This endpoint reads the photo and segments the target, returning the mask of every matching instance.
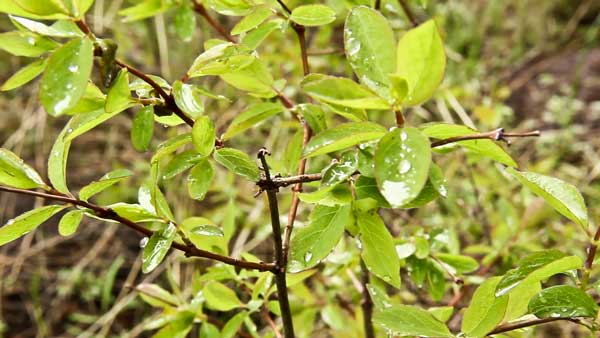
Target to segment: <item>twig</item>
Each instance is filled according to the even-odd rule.
[[[401,127],[404,125],[405,121],[404,115],[403,114],[401,110],[398,109],[394,111],[395,115],[396,123],[397,127]]]
[[[574,322],[579,324],[579,322],[571,318],[556,318],[550,317],[552,318],[547,318],[528,320],[507,324],[501,325],[497,327],[486,335],[489,336],[496,334],[512,331],[514,330],[532,326],[547,323],[556,321],[563,320]]]
[[[0,186],[0,191],[8,192],[39,197],[48,200],[63,202],[89,209],[98,217],[107,220],[112,220],[120,223],[148,237],[152,236],[154,232],[130,220],[119,215],[109,208],[104,207],[71,197],[64,195],[59,195],[55,193],[47,193],[29,190],[26,190],[4,186]],[[189,257],[198,257],[212,259],[226,264],[235,266],[239,268],[259,270],[260,271],[274,271],[275,265],[271,263],[259,262],[253,262],[245,261],[217,254],[190,246],[174,242],[172,247],[184,252]]]
[[[448,144],[467,140],[484,139],[490,139],[494,141],[502,141],[510,143],[506,138],[519,137],[540,137],[540,131],[536,131],[517,133],[510,133],[504,132],[504,128],[499,128],[492,131],[482,133],[458,136],[432,142],[431,145],[432,148],[437,147]]]
[[[142,80],[150,85],[165,101],[165,105],[179,117],[187,124],[192,128],[194,124],[194,120],[190,117],[178,107],[172,95],[167,93],[162,87],[146,74],[140,70],[117,59],[115,62],[120,66],[127,69],[131,73]]]
[[[406,0],[398,0],[406,16],[413,26],[413,27],[417,27],[419,25],[419,21],[416,19],[411,10],[409,6],[406,2]]]
[[[282,242],[281,229],[278,206],[277,193],[278,188],[273,183],[265,156],[271,154],[263,147],[258,154],[267,184],[265,190],[267,194],[270,212],[273,236],[275,256],[275,268],[272,272],[274,273],[277,288],[278,300],[280,308],[284,331],[285,338],[294,338],[294,332],[291,312],[289,303],[286,276],[286,267],[283,263],[283,246]]]
[[[193,1],[194,9],[197,13],[201,15],[214,29],[228,41],[233,43],[237,43],[236,39],[232,37],[222,25],[212,17],[209,14],[204,6],[196,1]]]
[[[284,187],[295,184],[315,181],[319,181],[322,177],[322,173],[315,173],[311,174],[305,174],[293,176],[285,177],[275,177],[271,178],[270,182],[264,178],[257,182],[257,184],[261,189],[265,190],[270,183],[277,187]]]
[[[379,10],[380,10],[381,6],[381,0],[376,0],[374,4],[374,9]]]
[[[308,59],[307,49],[306,42],[306,29],[304,26],[294,23],[293,22],[292,27],[297,34],[300,46],[303,71],[304,77],[310,73],[310,69]]]
[[[430,257],[436,262],[437,262],[444,271],[447,274],[452,278],[453,282],[454,283],[460,286],[464,285],[464,280],[460,277],[457,276],[454,272],[449,269],[447,265],[438,258],[435,256],[430,254]]]
[[[367,286],[369,282],[369,272],[365,264],[361,259],[360,265],[361,267],[361,273],[362,295],[362,300],[361,305],[363,313],[363,323],[365,338],[375,338],[375,334],[373,325],[372,321],[373,311],[373,302],[368,291]]]
[[[586,289],[588,284],[595,257],[598,247],[598,243],[600,240],[600,226],[598,226],[594,236],[587,249],[587,255],[584,267],[581,285],[581,287],[584,291]]]
[[[284,10],[286,12],[289,14],[291,14],[291,10],[287,7],[285,3],[282,2],[284,1],[278,0],[277,1],[279,4]]]

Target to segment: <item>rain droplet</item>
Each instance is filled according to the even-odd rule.
[[[14,219],[9,219],[6,223],[6,225],[10,225],[14,223]]]
[[[307,264],[311,259],[312,257],[312,252],[308,251],[310,252],[306,252],[304,256],[304,259]]]
[[[73,129],[72,128],[68,128],[67,133],[72,133],[73,131]]]
[[[408,135],[404,132],[403,131],[400,135],[401,141],[406,141],[408,137]]]
[[[31,45],[35,45],[36,41],[34,37],[29,37],[27,40],[27,42]]]
[[[73,73],[77,72],[79,68],[78,65],[70,65],[69,67],[68,65],[68,70]]]
[[[139,245],[140,248],[145,248],[145,247],[148,243],[149,239],[148,237],[144,237],[140,240]]]
[[[401,174],[405,174],[410,170],[412,166],[410,162],[407,160],[401,160],[398,166],[399,172]]]

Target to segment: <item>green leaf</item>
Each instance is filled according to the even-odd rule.
[[[228,241],[229,237],[225,236],[226,230],[222,232],[224,236],[215,236],[214,232],[208,233],[207,229],[212,228],[218,228],[215,223],[208,219],[203,217],[188,217],[180,225],[181,229],[192,242],[198,248],[226,255],[228,254]]]
[[[456,142],[461,146],[464,147],[473,152],[512,167],[516,167],[518,165],[503,148],[493,141],[488,139],[478,139],[476,140],[468,140]],[[426,124],[420,128],[422,133],[431,138],[440,139],[446,139],[459,136],[470,135],[479,133],[478,131],[462,125],[449,124],[445,123],[429,123],[431,124]]]
[[[245,153],[239,150],[231,148],[222,148],[214,151],[214,159],[219,163],[234,173],[247,179],[253,182],[257,182],[260,178],[260,172],[255,162]]]
[[[528,312],[533,314],[540,318],[570,318],[585,317],[596,318],[598,311],[598,306],[592,297],[580,289],[569,285],[558,285],[543,290],[531,299],[528,306]]]
[[[172,2],[168,1],[158,0],[145,0],[137,1],[135,5],[121,10],[117,13],[124,17],[121,21],[128,22],[135,21],[154,16],[163,12],[170,8]]]
[[[380,325],[387,331],[396,336],[413,336],[436,337],[454,337],[445,324],[439,321],[429,312],[414,306],[400,305],[394,305],[385,309],[377,311],[374,315],[373,320],[376,324]]]
[[[0,34],[0,49],[4,50],[11,54],[18,56],[33,57],[37,57],[54,49],[59,46],[56,42],[48,38],[27,32],[16,32],[8,32]]]
[[[92,182],[82,188],[79,192],[79,199],[86,201],[93,196],[124,179],[133,175],[132,171],[125,169],[118,169],[108,173],[103,176],[97,181]]]
[[[299,272],[314,266],[329,255],[342,236],[346,225],[351,218],[351,209],[350,205],[331,207],[317,205],[313,210],[310,216],[308,225],[295,231],[290,246],[290,258],[288,264],[288,272],[293,273]]]
[[[47,187],[43,180],[37,172],[14,153],[4,148],[0,148],[0,184],[22,189],[45,188]]]
[[[381,194],[378,187],[375,179],[361,175],[358,178],[355,183],[355,187],[356,197],[357,200],[368,198],[372,199],[376,201],[379,207],[389,208],[390,206],[386,199]]]
[[[85,93],[88,80],[90,76],[93,63],[93,44],[89,39],[85,38],[71,40],[59,48],[50,56],[47,67],[42,78],[40,85],[40,101],[48,113],[53,116],[59,116],[75,106]]]
[[[351,151],[343,154],[340,160],[332,161],[332,164],[327,167],[322,171],[321,184],[321,188],[333,186],[346,180],[357,171],[357,155],[355,151]]]
[[[201,91],[197,89],[197,87],[189,84],[185,84],[180,81],[174,81],[172,91],[175,101],[176,105],[183,111],[189,115],[195,118],[203,114],[204,112],[204,106],[203,102],[201,98]]]
[[[549,250],[536,252],[531,254],[520,261],[520,265],[516,268],[509,270],[498,284],[496,290],[496,297],[502,296],[521,284],[526,283],[530,283],[544,280],[553,275],[580,268],[583,264],[581,258],[574,256],[568,256],[557,250]]]
[[[478,287],[474,294],[468,307],[464,313],[462,323],[461,330],[466,336],[475,338],[484,337],[496,327],[500,323],[501,323],[506,311],[508,302],[508,294],[497,298],[495,295],[496,288],[502,277],[491,277]]]
[[[339,184],[332,187],[323,188],[313,192],[301,193],[298,196],[300,200],[307,203],[323,205],[327,206],[346,205],[351,203],[353,198],[352,193],[350,189],[348,184]]]
[[[255,28],[263,22],[270,16],[273,14],[272,10],[265,6],[257,6],[251,13],[247,15],[235,25],[231,31],[231,35],[237,35],[246,32]]]
[[[586,229],[588,225],[588,214],[584,199],[576,187],[559,179],[531,172],[520,171],[510,168],[506,169],[524,185],[530,188],[533,192],[541,197],[557,211],[564,216]]]
[[[151,160],[151,163],[155,163],[165,156],[169,155],[175,151],[179,148],[191,142],[192,141],[192,137],[191,133],[184,133],[186,134],[181,134],[174,137],[170,138],[158,145],[157,149]]]
[[[29,64],[15,73],[8,79],[4,82],[0,88],[0,91],[6,91],[14,89],[20,87],[25,84],[31,81],[44,71],[46,67],[47,61],[46,59],[42,59]]]
[[[313,5],[307,5],[299,6],[293,9],[290,16],[290,20],[300,25],[308,27],[325,25],[335,21],[336,17],[334,10],[327,6],[318,4]]]
[[[129,74],[127,69],[123,68],[119,72],[107,94],[105,106],[105,111],[108,113],[115,113],[120,112],[132,106],[133,102],[131,98],[131,93],[129,87]]]
[[[136,286],[134,290],[138,291],[140,296],[144,301],[153,306],[158,307],[176,306],[180,303],[176,297],[166,290],[155,284],[141,283]]]
[[[143,152],[147,151],[150,145],[154,131],[154,111],[153,106],[146,106],[140,109],[134,118],[132,123],[131,134],[131,141],[134,148],[138,151]]]
[[[134,222],[161,222],[164,220],[156,215],[138,204],[132,204],[119,202],[106,207],[112,210],[117,214],[122,217],[126,218]]]
[[[167,325],[161,328],[157,333],[152,336],[152,338],[185,338],[193,327],[194,317],[195,319],[195,315],[192,311],[182,310],[184,311],[177,312],[174,318],[168,321]]]
[[[428,179],[431,162],[431,154],[429,141],[418,129],[411,127],[392,130],[379,141],[374,157],[375,167],[375,177],[379,188],[382,194],[393,207],[401,207],[415,199],[420,193]]]
[[[185,42],[189,42],[192,40],[193,36],[196,26],[196,19],[195,14],[192,8],[186,4],[182,4],[177,10],[174,19],[175,30],[180,39]]]
[[[327,124],[325,114],[321,106],[315,104],[306,103],[302,104],[298,104],[295,106],[296,112],[301,114],[311,128],[313,134],[317,134],[326,129],[327,129]]]
[[[242,311],[231,317],[223,327],[220,338],[232,338],[236,337],[241,326],[248,317],[248,311]]]
[[[83,37],[84,35],[76,25],[76,24],[71,21],[63,20],[55,22],[52,26],[48,26],[40,22],[16,16],[9,15],[10,19],[18,28],[22,28],[30,31],[30,32],[45,36],[64,38]]]
[[[142,261],[142,273],[148,273],[152,271],[161,263],[168,252],[175,237],[177,232],[177,227],[172,223],[168,223],[164,229],[155,232],[150,238],[143,250]]]
[[[471,257],[462,255],[458,255],[442,253],[439,253],[434,256],[444,263],[456,272],[461,274],[473,272],[479,268],[479,264],[476,260]]]
[[[273,97],[277,94],[273,88],[274,81],[270,71],[267,68],[260,60],[255,58],[251,63],[245,63],[243,67],[234,70],[221,75],[221,77],[224,81],[238,89],[245,91],[254,96],[264,98],[269,98]]]
[[[84,214],[84,210],[73,210],[68,212],[63,216],[59,222],[58,227],[58,231],[61,236],[69,236],[75,233],[82,219]]]
[[[203,293],[206,300],[206,303],[209,308],[218,311],[228,311],[240,307],[242,304],[233,290],[224,285],[216,281],[212,281],[207,283],[203,289]]]
[[[289,140],[282,155],[282,160],[286,170],[288,174],[293,175],[297,173],[300,159],[301,159],[303,144],[303,129],[298,129],[289,139]]]
[[[303,157],[311,157],[345,149],[352,146],[381,138],[386,133],[386,129],[382,126],[378,124],[370,122],[349,122],[330,129],[326,129],[312,138],[304,150]]]
[[[269,118],[283,111],[283,107],[279,104],[273,103],[260,103],[243,112],[235,117],[224,134],[223,136],[223,140],[227,140],[236,135],[252,127],[260,122]]]
[[[187,184],[188,192],[190,197],[196,200],[203,200],[210,187],[213,180],[214,174],[214,169],[210,161],[206,159],[204,159],[194,166],[190,172],[187,180]]]
[[[409,89],[409,85],[406,79],[394,74],[389,74],[388,76],[390,83],[390,93],[395,103],[402,103],[408,94]]]
[[[394,35],[390,25],[385,17],[378,11],[365,6],[359,6],[353,8],[346,19],[344,30],[344,47],[346,56],[359,80],[366,86],[388,101],[391,100],[390,89],[390,80],[387,74],[392,73],[396,70],[396,49],[389,47],[395,44]]]
[[[398,43],[397,50],[397,69],[396,74],[406,80],[409,86],[409,92],[403,104],[410,106],[418,105],[429,99],[433,94],[443,79],[446,63],[446,59],[443,42],[441,38],[434,20],[430,20],[404,34]]]
[[[11,219],[2,227],[0,227],[0,246],[4,245],[14,240],[19,238],[35,229],[42,223],[61,210],[65,208],[65,206],[59,205],[49,205],[28,211],[13,219]]]
[[[43,1],[35,0],[13,0],[19,7],[28,12],[34,14],[42,16],[49,16],[57,14],[68,14],[67,10],[61,2],[57,0],[47,0]]]
[[[70,125],[73,120],[72,118],[59,134],[56,139],[50,152],[48,163],[48,177],[53,188],[62,193],[69,195],[69,190],[66,181],[66,169],[68,154],[70,148],[71,142],[65,140],[65,136],[70,128]]]
[[[281,19],[275,19],[266,22],[260,25],[255,29],[251,31],[246,34],[241,38],[240,45],[250,50],[254,50],[272,33],[283,26],[285,21]]]
[[[301,85],[304,91],[309,95],[321,101],[340,105],[353,108],[374,109],[389,109],[390,107],[387,102],[367,89],[347,78],[337,77],[320,74],[310,74],[302,80]]]
[[[400,276],[400,263],[396,251],[393,239],[382,220],[376,212],[376,208],[368,211],[356,210],[356,219],[360,233],[359,238],[362,246],[361,257],[370,272],[396,288],[400,288],[401,283]]]
[[[248,0],[205,0],[204,2],[212,9],[217,12],[223,15],[230,16],[244,16],[248,14],[252,9],[254,5],[254,1]]]
[[[186,170],[192,167],[203,159],[203,155],[199,154],[192,150],[186,150],[176,155],[172,158],[164,169],[162,179],[170,179],[180,174]]]
[[[522,283],[510,291],[508,303],[505,315],[502,321],[505,322],[511,321],[519,318],[526,314],[528,310],[528,304],[531,298],[536,294],[541,291],[541,283],[538,281],[527,283]]]

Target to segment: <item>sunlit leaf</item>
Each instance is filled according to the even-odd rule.
[[[114,80],[109,90],[106,98],[105,109],[107,113],[112,113],[121,112],[134,104],[131,98],[131,93],[129,87],[129,75],[127,69],[121,69],[117,76]]]
[[[19,87],[31,81],[44,71],[47,63],[47,59],[42,59],[29,64],[21,69],[15,73],[8,79],[4,82],[0,88],[0,91],[6,91],[14,89]]]
[[[187,178],[187,183],[188,193],[191,198],[198,200],[203,200],[205,197],[212,183],[214,175],[214,169],[211,162],[207,159],[201,161],[193,167],[189,174]]]
[[[26,32],[20,32],[16,31],[14,32],[8,32],[0,34],[0,49],[4,50],[11,54],[18,56],[32,57],[36,57],[48,52],[60,46],[54,41],[45,37]]]
[[[101,177],[98,181],[95,181],[83,187],[79,192],[79,199],[86,201],[93,196],[124,179],[134,174],[126,169],[119,169],[110,172]]]
[[[69,236],[76,232],[79,225],[82,219],[84,214],[84,210],[72,210],[67,213],[63,216],[59,222],[58,227],[58,231],[61,236]]]
[[[245,16],[235,25],[231,31],[231,35],[237,35],[246,32],[255,28],[273,14],[272,10],[268,7],[258,6],[249,14]]]
[[[260,179],[260,172],[255,162],[245,153],[239,150],[231,148],[222,148],[215,151],[214,158],[217,162],[236,174],[241,176],[251,181],[256,182]]]
[[[150,238],[143,250],[142,261],[142,270],[144,273],[148,273],[152,271],[161,263],[168,252],[175,237],[177,228],[173,223],[168,223],[164,229],[155,232]]]
[[[0,148],[0,184],[22,189],[42,188],[46,188],[46,185],[43,180],[37,172],[37,171],[27,164],[14,153],[4,148]]]
[[[304,91],[309,95],[319,100],[327,103],[331,103],[353,108],[376,109],[389,109],[389,104],[383,99],[377,96],[371,91],[347,78],[337,77],[320,74],[310,74],[303,79],[301,85]]]
[[[336,16],[334,11],[329,7],[324,5],[318,4],[312,5],[305,5],[299,6],[294,8],[290,16],[290,20],[298,24],[309,27],[314,26],[319,26],[328,24],[335,21]]]
[[[311,157],[345,149],[352,146],[378,139],[385,135],[386,129],[382,126],[378,124],[370,122],[350,122],[323,131],[312,138],[304,150],[303,157]]]
[[[214,310],[221,311],[228,311],[236,308],[241,306],[241,302],[234,291],[226,286],[218,282],[214,281],[207,283],[203,289],[203,293],[206,299],[206,303],[208,307]]]
[[[502,277],[494,277],[489,279],[479,286],[473,295],[469,306],[465,311],[462,322],[461,331],[469,337],[484,337],[500,323],[504,317],[508,302],[508,295],[496,297],[495,292],[496,288]]]
[[[197,152],[203,156],[206,156],[210,155],[214,148],[215,140],[215,127],[213,122],[210,118],[205,116],[200,116],[202,117],[197,118],[194,124],[192,131],[192,140],[195,148]]]
[[[173,84],[172,92],[175,100],[176,105],[183,111],[194,118],[199,116],[204,113],[204,106],[203,102],[201,98],[201,92],[193,85],[183,83],[180,81],[175,81]]]

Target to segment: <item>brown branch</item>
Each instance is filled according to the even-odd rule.
[[[292,27],[297,34],[300,46],[301,55],[304,77],[310,73],[310,69],[308,59],[307,49],[306,42],[306,29],[304,26],[294,23],[293,22]]]
[[[373,302],[368,291],[367,285],[369,282],[369,272],[362,258],[360,263],[361,269],[362,298],[361,306],[363,311],[363,323],[365,338],[375,338],[375,333],[372,320],[373,312]]]
[[[291,11],[283,1],[279,0],[277,0],[277,1],[282,8],[283,8],[286,13],[291,14]]]
[[[159,84],[142,71],[117,59],[115,62],[120,66],[127,69],[131,73],[142,80],[148,84],[163,98],[168,109],[172,111],[187,124],[192,128],[194,124],[194,120],[190,117],[178,107],[172,95],[167,93]]]
[[[226,28],[224,27],[217,21],[212,17],[209,14],[204,6],[196,1],[193,1],[194,9],[197,13],[201,15],[218,33],[228,41],[233,43],[237,43],[236,39],[231,36],[228,32]]]
[[[3,186],[0,186],[0,191],[2,191],[39,197],[48,200],[63,202],[89,209],[93,211],[96,216],[103,219],[116,221],[148,237],[152,236],[155,233],[141,225],[119,215],[109,208],[104,207],[71,197],[57,193],[47,193],[29,190],[26,190]],[[260,271],[273,271],[275,267],[273,263],[257,262],[253,262],[245,261],[226,256],[224,256],[200,249],[196,247],[173,242],[172,247],[184,252],[189,257],[198,257],[212,259],[226,264],[235,266],[239,268],[259,270]]]
[[[374,4],[374,9],[379,10],[380,10],[381,6],[381,0],[376,0]]]
[[[413,26],[413,27],[417,27],[419,25],[419,21],[416,19],[411,10],[409,6],[406,2],[406,0],[398,0],[406,16]]]
[[[504,132],[504,128],[499,128],[492,131],[481,133],[452,137],[432,142],[431,145],[432,148],[437,147],[448,144],[467,140],[486,139],[490,139],[494,141],[502,141],[510,143],[506,138],[536,137],[540,136],[540,131],[536,131],[517,133],[510,133]]]
[[[404,116],[401,110],[398,109],[394,111],[395,115],[396,123],[397,127],[403,127],[405,120]]]
[[[600,226],[598,226],[593,238],[589,245],[587,249],[587,256],[585,261],[582,279],[581,286],[582,289],[585,290],[589,281],[590,276],[593,265],[598,248],[598,243],[600,240]]]
[[[258,154],[258,158],[260,159],[267,185],[265,190],[267,194],[271,220],[274,244],[275,260],[275,267],[274,271],[278,297],[285,338],[294,338],[294,331],[290,306],[288,297],[288,293],[286,277],[286,267],[283,263],[283,245],[282,240],[280,219],[278,207],[277,192],[278,188],[273,183],[265,156],[271,154],[263,147]]]
[[[523,328],[547,323],[562,320],[573,321],[571,322],[579,323],[571,318],[543,318],[539,319],[527,320],[514,323],[506,324],[501,325],[497,327],[492,331],[487,334],[488,337],[492,335],[511,331]]]

